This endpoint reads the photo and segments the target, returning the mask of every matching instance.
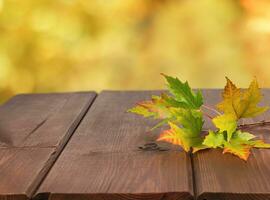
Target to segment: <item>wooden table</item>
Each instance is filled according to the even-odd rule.
[[[98,95],[93,92],[86,92],[55,94],[40,94],[18,95],[0,107],[0,200],[25,200],[29,199],[52,200],[152,200],[190,200],[194,199],[205,200],[270,200],[270,150],[253,150],[247,163],[229,154],[222,155],[219,150],[209,150],[200,152],[194,155],[188,155],[178,147],[162,143],[158,143],[165,151],[155,150],[147,151],[141,150],[137,147],[155,141],[160,130],[149,132],[154,122],[125,111],[139,101],[149,99],[151,94],[159,94],[159,91],[132,91],[128,92],[118,91],[104,91]],[[220,99],[220,90],[203,90],[206,104],[213,107]],[[255,127],[250,131],[258,134],[270,143],[270,126]],[[263,104],[270,104],[270,90],[262,90],[265,96]],[[252,121],[270,118],[270,111]],[[204,128],[211,128],[210,120],[206,120]]]

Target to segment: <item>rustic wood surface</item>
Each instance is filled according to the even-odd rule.
[[[174,148],[168,145],[158,144],[164,148],[146,151],[138,149],[138,146],[155,141],[159,130],[152,133],[148,132],[153,125],[152,120],[147,120],[125,111],[137,102],[148,98],[154,92],[113,92],[107,91],[100,94],[97,98],[56,163],[37,192],[37,197],[41,199],[47,197],[51,200],[121,200],[141,199],[154,200],[185,200],[192,199],[193,193],[192,177],[190,157],[178,148]]]
[[[19,95],[13,98],[5,104],[0,107],[0,200],[21,200],[30,198],[36,191],[38,187],[77,126],[89,107],[95,96],[95,93],[66,93],[61,94],[47,94]]]
[[[189,200],[193,199],[204,200],[270,200],[270,149],[257,149],[253,150],[247,163],[230,154],[223,155],[220,150],[206,150],[193,155],[189,155],[182,151],[179,147],[160,142],[156,146],[152,144],[156,139],[161,130],[149,131],[155,122],[127,112],[125,111],[137,102],[150,98],[151,94],[160,94],[158,91],[123,92],[104,91],[95,99],[95,93],[23,95],[16,96],[0,108],[0,200],[26,200],[33,196],[35,200],[137,200],[141,199],[154,200]],[[205,89],[203,93],[205,98],[205,104],[212,107],[221,99],[221,90]],[[270,142],[270,125],[252,127],[247,130]],[[265,120],[270,120],[270,111],[259,117],[243,121],[243,123],[250,123]],[[270,105],[270,90],[264,90],[263,104]],[[214,128],[210,120],[206,118],[204,129]],[[216,115],[209,110],[205,110],[210,115]],[[144,151],[138,147],[145,147]]]
[[[199,200],[270,200],[270,150],[266,149],[262,150],[254,149],[251,154],[247,162],[244,161],[230,154],[224,154],[224,156],[220,150],[211,150],[203,151],[193,155],[193,164],[196,188],[195,192]],[[217,103],[221,100],[220,94],[221,90],[204,90],[205,104],[213,107]],[[265,126],[259,126],[247,129],[246,130],[257,135],[265,140],[265,141],[270,142],[270,125]],[[260,121],[265,119],[270,120],[270,113],[269,111],[259,117],[245,120],[244,123],[250,123]],[[270,90],[263,90],[264,98],[262,104],[269,105],[270,101]],[[205,127],[210,127],[209,120],[205,123]]]

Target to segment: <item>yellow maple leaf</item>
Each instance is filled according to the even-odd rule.
[[[254,117],[264,112],[269,108],[267,107],[259,107],[258,104],[260,101],[262,97],[262,95],[258,86],[257,80],[255,79],[252,81],[248,89],[242,91],[233,84],[231,80],[226,77],[227,81],[223,94],[223,101],[217,105],[217,108],[225,113],[225,114],[232,115],[237,119],[243,118]]]

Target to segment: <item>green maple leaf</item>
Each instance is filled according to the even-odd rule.
[[[186,109],[190,107],[184,102],[180,102],[176,100],[173,96],[170,96],[164,93],[162,93],[161,96],[163,98],[167,105],[170,105],[171,107],[182,108],[186,108]]]
[[[162,74],[166,79],[168,84],[168,88],[170,92],[174,97],[177,102],[181,103],[184,108],[197,109],[199,109],[203,103],[203,97],[201,91],[199,91],[196,93],[193,92],[190,87],[188,83],[188,82],[183,83],[177,78],[175,78]]]
[[[128,110],[130,112],[141,115],[145,117],[150,117],[156,119],[161,119],[162,121],[160,122],[151,129],[157,128],[169,122],[170,121],[174,122],[177,116],[180,121],[180,113],[185,111],[176,111],[172,108],[179,108],[192,109],[196,108],[197,109],[203,104],[201,92],[199,92],[195,95],[189,86],[187,82],[183,84],[179,79],[170,77],[171,76],[162,75],[165,76],[172,96],[162,93],[161,96],[152,96],[152,99],[150,100],[137,103],[137,106]],[[194,121],[196,122],[195,126],[197,127],[199,126],[201,131],[203,121],[201,115],[198,120]],[[188,111],[194,114],[197,111]],[[192,126],[191,122],[189,127],[193,127]],[[198,114],[200,112],[197,112],[197,116]]]
[[[175,116],[174,117],[174,121],[180,125],[193,136],[197,136],[200,135],[202,129],[203,123],[202,113],[196,110],[179,108],[171,108],[171,115]]]

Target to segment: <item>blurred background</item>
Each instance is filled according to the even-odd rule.
[[[188,80],[192,87],[209,88],[223,87],[225,83],[224,76],[228,76],[242,87],[246,87],[251,79],[256,75],[262,87],[270,87],[270,0],[264,0],[100,0],[0,0],[0,102],[4,101],[13,95],[20,93],[52,92],[67,91],[115,89],[113,90],[157,89],[164,88],[164,81],[160,74],[161,72],[178,77],[183,80]]]

